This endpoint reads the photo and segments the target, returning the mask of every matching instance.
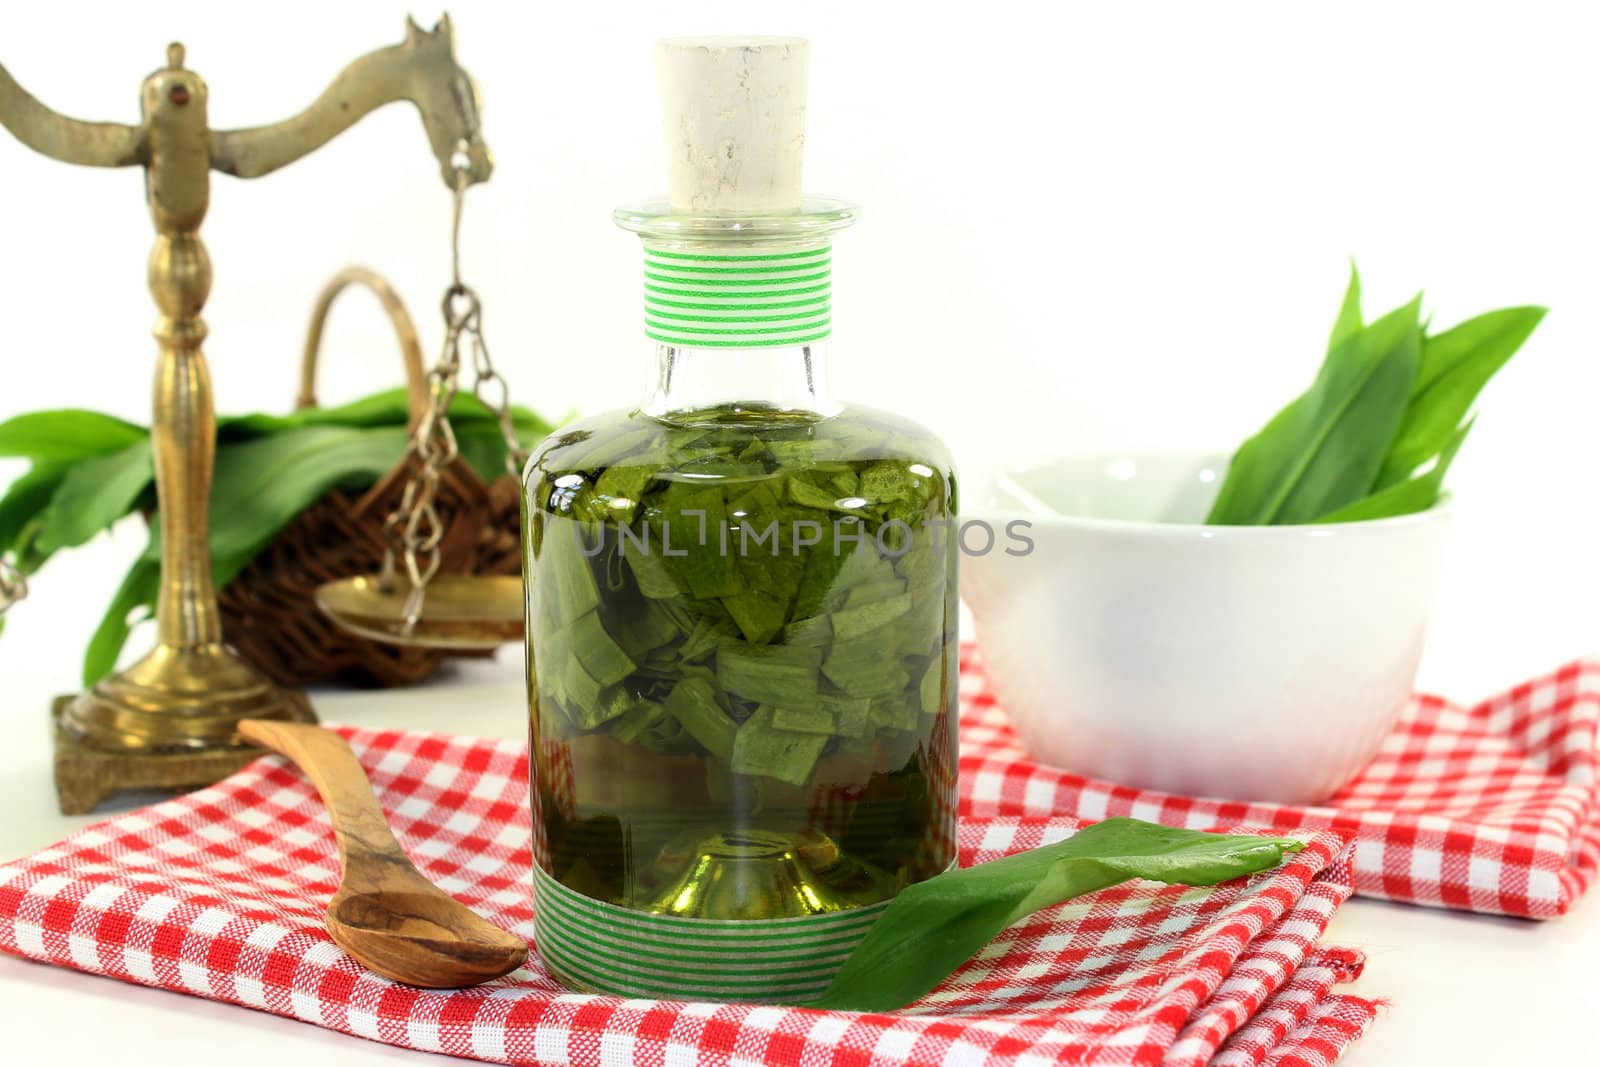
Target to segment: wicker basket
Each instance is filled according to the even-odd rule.
[[[346,632],[321,613],[313,598],[318,585],[334,580],[379,571],[385,550],[384,519],[395,509],[413,468],[408,457],[364,494],[329,493],[284,528],[266,549],[218,593],[225,639],[249,662],[279,683],[297,687],[330,682],[371,686],[396,686],[416,683],[434,674],[451,654],[440,650],[379,643]],[[442,473],[437,505],[447,531],[441,546],[441,573],[520,574],[520,495],[516,480],[508,476],[487,484],[469,465],[459,459]],[[323,327],[333,300],[350,285],[362,286],[377,295],[394,326],[404,361],[412,423],[418,419],[428,401],[428,389],[415,327],[397,295],[381,277],[363,268],[349,268],[334,277],[318,297],[305,346],[299,407],[316,405],[314,383]]]

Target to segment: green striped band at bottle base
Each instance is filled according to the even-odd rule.
[[[780,920],[714,920],[678,917],[633,910],[591,898],[562,884],[534,862],[535,946],[548,971],[567,988],[638,998],[799,1003],[819,997],[888,902],[845,911]]]
[[[658,343],[682,347],[759,347],[806,344],[824,339],[831,331],[831,245],[825,243],[811,248],[719,253],[645,248],[645,316],[647,336]]]

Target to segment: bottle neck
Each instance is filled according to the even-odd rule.
[[[744,406],[832,414],[838,409],[828,390],[824,343],[831,330],[830,244],[826,241],[774,244],[645,244],[645,333],[655,343],[657,368],[654,390],[642,409],[655,417],[715,408]]]
[[[815,342],[798,345],[713,348],[656,344],[656,374],[652,392],[642,407],[645,414],[662,417],[717,408],[773,409],[831,415],[840,409],[829,391],[825,343]]]

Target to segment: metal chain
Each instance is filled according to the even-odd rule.
[[[12,561],[9,556],[0,555],[0,615],[4,614],[8,609],[28,595],[28,588],[25,575]]]
[[[455,167],[451,239],[451,282],[441,302],[446,331],[439,361],[428,373],[429,407],[413,430],[408,452],[419,462],[417,473],[408,481],[398,506],[386,519],[387,544],[380,581],[384,589],[393,589],[397,563],[403,567],[410,585],[403,611],[404,631],[410,632],[421,617],[428,583],[440,569],[444,528],[436,505],[441,474],[460,454],[447,412],[458,393],[464,345],[473,369],[473,395],[496,417],[506,445],[507,472],[518,477],[528,454],[517,437],[506,379],[493,366],[482,331],[482,302],[475,291],[461,281],[460,233],[463,201],[470,177],[464,163]]]

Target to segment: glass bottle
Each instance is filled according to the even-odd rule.
[[[525,544],[537,947],[550,973],[574,989],[647,997],[802,1002],[821,993],[846,954],[896,892],[955,862],[957,627],[956,484],[948,452],[927,430],[899,417],[839,403],[827,388],[831,235],[855,219],[851,205],[810,197],[787,212],[694,214],[659,204],[616,212],[617,223],[644,239],[646,334],[655,346],[656,376],[639,407],[585,419],[556,432],[536,450],[525,473]]]

